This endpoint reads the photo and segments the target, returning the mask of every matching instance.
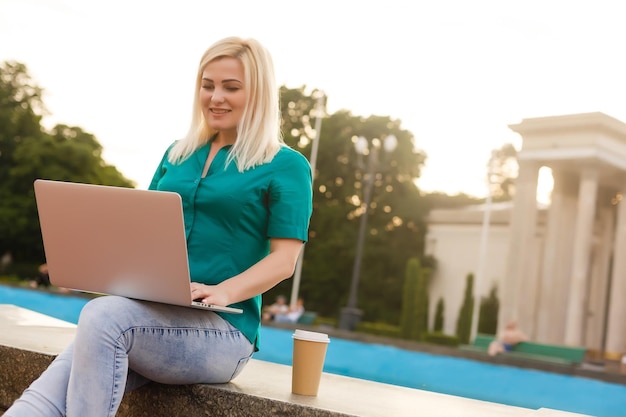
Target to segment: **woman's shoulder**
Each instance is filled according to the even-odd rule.
[[[280,148],[271,163],[290,164],[299,164],[305,166],[310,166],[309,162],[304,155],[297,150],[290,147],[286,145],[280,146]]]

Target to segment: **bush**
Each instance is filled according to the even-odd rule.
[[[497,331],[499,306],[499,301],[497,295],[497,287],[495,284],[491,290],[489,296],[481,298],[481,303],[479,315],[478,329],[478,333],[484,334],[495,335]]]
[[[458,347],[460,343],[459,344],[459,339],[457,336],[444,334],[443,332],[432,332],[423,334],[423,340],[424,342],[438,345],[454,347]]]
[[[407,263],[405,273],[405,279],[403,291],[402,313],[400,322],[401,334],[403,338],[410,340],[420,341],[422,333],[428,330],[428,303],[427,278],[429,270],[421,266],[419,259],[415,258],[411,258]]]
[[[28,280],[32,279],[36,277],[38,273],[38,269],[39,265],[30,263],[11,263],[6,269],[3,273],[3,275],[17,278],[20,280]]]
[[[457,321],[456,332],[460,342],[467,345],[469,342],[473,317],[472,318],[473,313],[474,299],[473,295],[474,275],[471,273],[466,276],[466,285],[463,302],[459,314]]]
[[[322,317],[318,315],[315,320],[315,325],[319,326],[336,327],[337,325],[337,319],[335,318],[326,317]]]
[[[398,326],[380,322],[360,322],[355,329],[357,332],[369,334],[386,337],[395,338],[401,338],[401,334],[400,327]]]
[[[438,301],[436,308],[434,325],[433,330],[435,333],[444,331],[443,330],[444,324],[444,301],[441,297]]]

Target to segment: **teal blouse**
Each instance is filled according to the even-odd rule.
[[[201,176],[211,145],[210,141],[180,164],[172,164],[167,159],[168,150],[163,157],[150,184],[149,189],[176,192],[181,195],[183,207],[191,281],[212,285],[219,283],[244,271],[269,254],[269,238],[292,238],[307,242],[309,222],[312,211],[312,178],[310,165],[302,154],[286,146],[282,147],[272,161],[240,173],[234,162],[224,167],[230,146],[219,149],[205,177]],[[261,309],[261,294],[252,298],[232,305],[244,309],[244,314],[218,313],[235,327],[239,329],[258,350]]]

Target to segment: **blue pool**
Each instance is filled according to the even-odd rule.
[[[329,344],[325,366],[325,372],[413,388],[534,409],[544,407],[602,417],[626,416],[626,386],[596,380],[512,367],[405,350],[390,346],[364,343],[333,338]],[[58,295],[18,288],[0,286],[0,304],[13,304],[71,322],[76,323],[80,312],[87,299],[70,295]],[[287,330],[265,327],[261,330],[261,351],[254,355],[256,359],[287,365],[291,365],[292,332]]]

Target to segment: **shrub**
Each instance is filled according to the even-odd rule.
[[[478,333],[484,334],[495,335],[497,331],[499,307],[499,301],[497,295],[497,287],[495,284],[491,290],[488,297],[484,297],[481,299],[481,303],[479,315],[478,329]]]
[[[26,263],[11,263],[6,269],[3,274],[4,275],[18,278],[21,280],[28,280],[33,278],[37,276],[38,272],[38,264]]]
[[[454,347],[458,347],[460,343],[459,344],[459,339],[457,336],[444,334],[443,332],[431,332],[423,334],[423,340],[424,342],[438,345]]]
[[[436,308],[434,325],[433,328],[433,332],[443,332],[444,322],[444,301],[441,297],[438,301]]]
[[[315,320],[315,325],[320,326],[336,327],[337,325],[337,319],[335,318],[326,317],[322,317],[318,315]]]
[[[427,332],[428,320],[428,306],[427,279],[428,269],[422,268],[419,259],[411,258],[407,263],[405,274],[405,279],[403,293],[402,313],[400,327],[402,337],[411,340],[421,341],[422,333]]]
[[[469,342],[471,331],[474,300],[473,293],[473,287],[474,275],[471,273],[466,276],[466,285],[463,302],[459,312],[456,329],[456,334],[459,338],[459,342],[463,344],[468,344]]]
[[[370,334],[380,336],[394,338],[400,338],[401,334],[400,327],[396,325],[392,325],[387,323],[377,322],[361,322],[357,325],[356,330],[357,332]]]

